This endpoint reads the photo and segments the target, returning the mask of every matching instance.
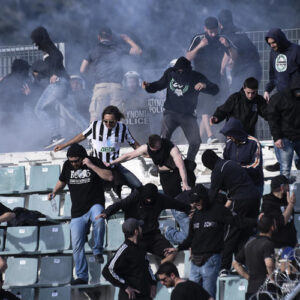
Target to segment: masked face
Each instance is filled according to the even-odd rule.
[[[143,202],[144,206],[149,207],[153,207],[155,204],[155,199],[153,199],[147,198],[143,200]]]

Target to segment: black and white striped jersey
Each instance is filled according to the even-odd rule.
[[[117,122],[115,128],[109,129],[104,125],[102,121],[98,120],[91,123],[89,127],[84,131],[82,133],[86,138],[91,140],[92,146],[93,155],[103,161],[108,163],[119,157],[120,145],[126,141],[131,147],[135,142],[127,126],[121,122]]]

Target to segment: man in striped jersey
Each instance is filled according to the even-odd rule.
[[[129,218],[123,223],[122,228],[125,238],[125,240],[116,253],[106,265],[103,270],[103,276],[115,286],[120,288],[118,300],[123,300],[132,299],[149,300],[154,298],[156,294],[156,282],[155,277],[152,271],[144,249],[138,246],[138,242],[142,235],[142,231],[143,221],[132,218]]]
[[[121,145],[125,141],[132,147],[136,149],[141,145],[133,138],[127,126],[119,120],[125,117],[116,106],[107,106],[103,111],[102,116],[102,120],[92,122],[88,128],[84,131],[65,143],[54,147],[54,152],[59,151],[75,143],[79,143],[86,139],[90,139],[92,144],[92,155],[98,158],[105,163],[109,163],[118,158]],[[127,169],[120,164],[118,164],[113,167],[123,178],[130,188],[137,188],[141,186],[141,183],[137,177]]]

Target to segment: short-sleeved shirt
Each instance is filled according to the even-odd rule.
[[[95,121],[84,131],[82,133],[85,137],[91,140],[92,144],[93,156],[99,158],[100,160],[108,163],[119,157],[119,153],[122,142],[123,144],[125,141],[132,146],[135,142],[128,128],[125,124],[121,122],[117,122],[116,126],[112,129],[108,129],[103,123],[104,122],[100,121]]]
[[[189,280],[185,281],[177,284],[173,291],[172,292],[171,296],[171,300],[184,300],[182,299],[191,300],[206,300],[210,298],[210,296],[206,290],[199,284]]]
[[[238,254],[235,259],[238,263],[246,265],[249,271],[249,280],[247,293],[256,293],[260,287],[264,282],[268,273],[266,268],[265,261],[266,258],[273,258],[274,252],[274,245],[272,241],[268,237],[262,236],[258,236],[248,241]]]
[[[11,209],[10,209],[1,203],[0,204],[0,215],[4,215],[3,214],[8,212],[12,212]]]
[[[59,180],[67,184],[69,188],[71,196],[72,205],[71,212],[71,217],[76,218],[81,216],[88,212],[91,207],[96,204],[100,204],[104,207],[105,203],[103,184],[103,180],[92,170],[85,165],[81,165],[83,166],[77,170],[74,169],[68,159],[64,164]],[[100,160],[96,158],[89,157],[93,164],[101,168],[106,168]]]

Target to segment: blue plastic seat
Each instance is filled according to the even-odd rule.
[[[0,202],[4,205],[12,210],[17,207],[24,207],[25,201],[24,197],[17,197],[1,196],[0,198]]]
[[[11,166],[9,167],[0,167],[0,194],[16,194],[21,192],[25,190],[26,185],[25,168],[24,166]]]
[[[56,202],[57,210],[58,211],[53,211],[51,204],[51,201],[48,200],[48,197],[45,193],[44,195],[38,194],[34,194],[29,196],[28,207],[29,210],[36,210],[44,214],[48,217],[55,219],[59,218],[58,217],[59,211],[59,202],[60,196],[58,195],[54,198]]]
[[[124,219],[112,219],[108,221],[107,226],[107,245],[106,249],[109,251],[113,251],[117,250],[124,241],[124,235],[122,231],[122,224],[124,223]]]
[[[38,300],[70,300],[71,298],[71,291],[70,287],[55,287],[53,288],[41,288],[39,289],[39,293]]]

